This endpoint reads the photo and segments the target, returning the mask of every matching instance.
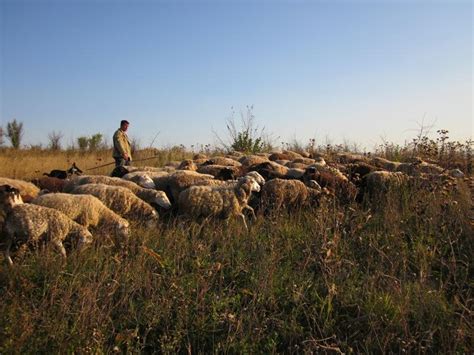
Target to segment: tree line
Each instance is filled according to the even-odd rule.
[[[9,122],[8,121],[4,129],[1,125],[0,128],[0,148],[5,144],[5,140],[8,140],[11,145],[14,149],[20,149],[24,133],[24,124],[14,119]],[[71,148],[80,150],[81,151],[92,151],[109,148],[102,133],[97,133],[90,136],[84,136],[78,137]],[[48,143],[47,148],[51,150],[59,150],[63,149],[62,140],[64,136],[62,132],[51,131],[48,135]]]

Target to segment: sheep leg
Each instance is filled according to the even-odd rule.
[[[238,215],[241,219],[243,223],[246,230],[248,231],[248,228],[246,223],[244,214],[242,213]]]
[[[4,252],[4,256],[9,266],[13,266],[13,262],[10,253],[10,249],[12,244],[11,240],[9,241],[8,242],[6,248]]]
[[[252,215],[253,220],[255,221],[257,219],[254,209],[250,206],[246,205],[245,207],[244,205],[244,209],[250,210],[250,211]]]

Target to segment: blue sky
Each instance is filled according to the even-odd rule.
[[[473,136],[472,17],[472,1],[196,1],[29,0],[0,0],[1,84],[1,126],[15,117],[25,125],[24,144],[47,143],[50,131],[62,131],[65,145],[78,137],[99,132],[110,137],[122,118],[131,121],[129,134],[146,147],[158,132],[155,147],[215,143],[214,131],[226,138],[225,120],[235,111],[236,115],[252,104],[257,124],[273,136],[276,143],[296,140],[305,143],[310,139],[356,142],[370,149],[383,138],[399,144],[414,137],[421,122],[450,130],[452,138],[463,140]]]

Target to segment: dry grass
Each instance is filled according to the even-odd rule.
[[[225,227],[216,222],[204,225],[184,224],[173,218],[165,220],[157,231],[135,229],[130,242],[122,249],[100,242],[81,253],[73,253],[63,265],[59,256],[47,250],[32,252],[10,269],[0,259],[0,353],[63,352],[111,352],[208,353],[212,352],[267,353],[283,352],[294,353],[314,352],[345,353],[470,353],[473,347],[473,276],[474,231],[471,181],[414,183],[389,192],[375,203],[341,205],[333,200],[325,200],[317,207],[290,213],[283,212],[269,217],[259,216],[246,233],[237,222]],[[0,156],[1,175],[26,178],[34,176],[36,170],[45,171],[76,161],[80,167],[93,166],[98,158],[109,162],[109,152],[81,155],[77,153],[11,152]],[[161,160],[181,160],[183,152],[162,152]]]
[[[112,170],[114,166],[111,150],[103,150],[91,152],[67,151],[33,150],[18,150],[4,148],[0,150],[0,176],[11,178],[17,178],[26,180],[30,180],[42,176],[43,172],[48,172],[54,169],[66,170],[71,166],[73,162],[87,174],[91,174],[108,175]],[[180,149],[162,150],[149,149],[151,150],[141,150],[134,155],[134,159],[137,161],[136,165],[161,166],[170,161],[190,158],[193,154]],[[104,167],[99,167],[109,163],[111,164]]]

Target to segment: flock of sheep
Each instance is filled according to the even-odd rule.
[[[414,176],[443,176],[449,179],[463,178],[464,174],[459,169],[445,170],[437,165],[418,160],[411,163],[402,163],[352,154],[339,154],[328,163],[322,155],[313,156],[303,152],[284,151],[279,153],[247,155],[236,152],[223,156],[209,158],[199,153],[192,159],[177,162],[171,162],[164,167],[122,167],[114,169],[111,176],[93,175],[76,175],[80,170],[75,165],[68,171],[55,171],[31,182],[0,177],[0,244],[8,263],[13,264],[11,252],[19,253],[45,244],[52,245],[61,255],[66,256],[66,246],[80,249],[97,238],[112,236],[117,242],[129,238],[130,222],[151,228],[157,227],[160,213],[174,214],[200,221],[210,218],[239,218],[247,229],[246,213],[255,218],[255,210],[265,213],[283,208],[300,208],[306,206],[317,206],[321,197],[335,198],[342,204],[374,197],[386,191],[391,186],[398,186],[409,181]]]

